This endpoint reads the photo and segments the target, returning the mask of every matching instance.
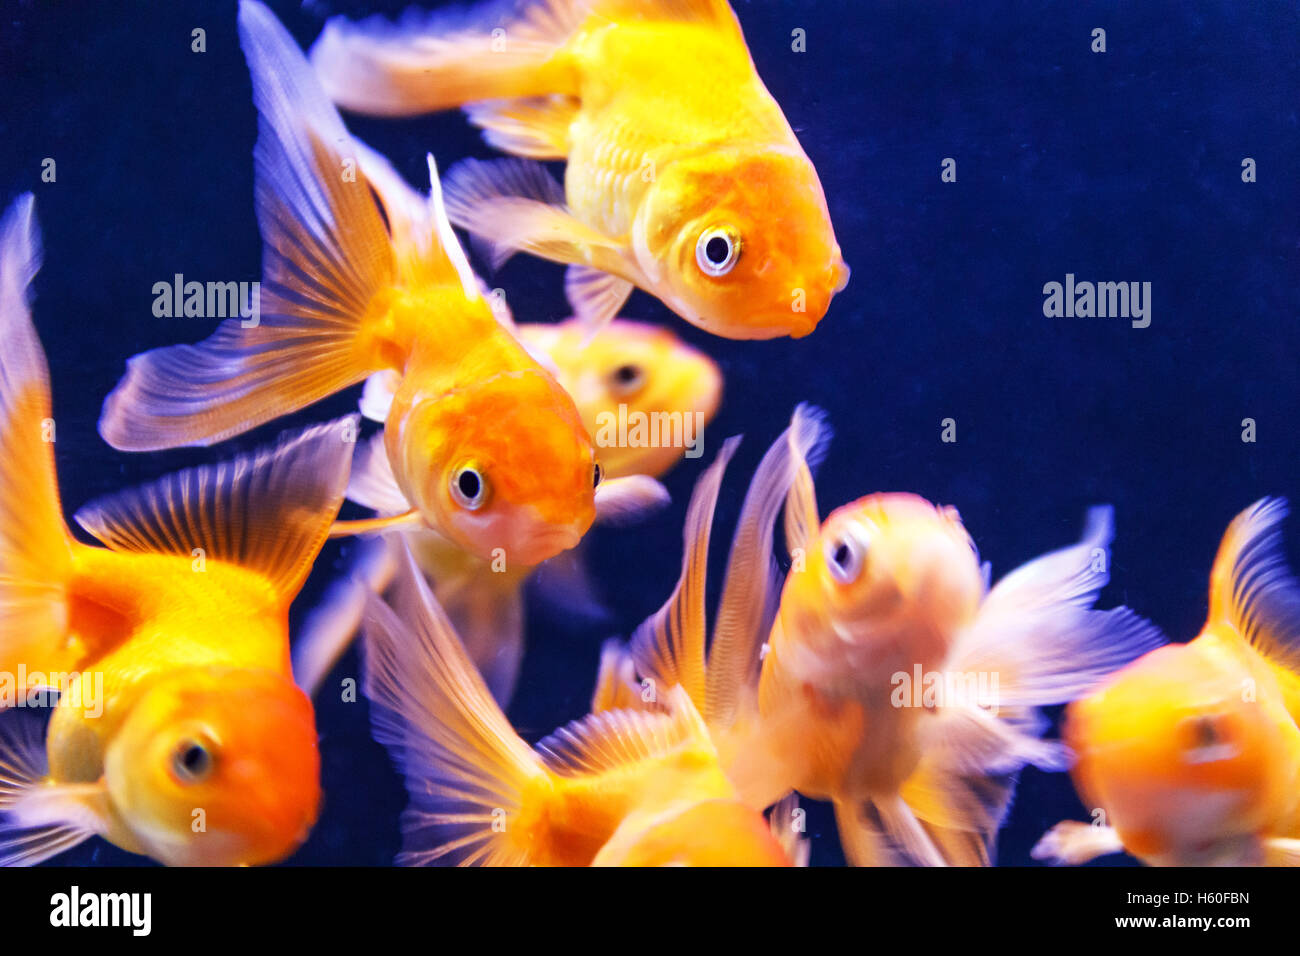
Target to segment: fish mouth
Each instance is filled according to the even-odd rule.
[[[529,535],[519,546],[519,560],[526,565],[538,564],[565,551],[573,549],[581,541],[582,535],[574,526],[560,526],[541,529]]]
[[[831,280],[832,295],[842,292],[848,285],[851,275],[851,269],[842,258],[837,257],[830,270]]]

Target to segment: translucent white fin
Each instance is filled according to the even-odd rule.
[[[1031,858],[1059,865],[1079,865],[1100,856],[1124,852],[1124,847],[1116,831],[1108,826],[1101,826],[1074,821],[1062,821],[1049,830],[1031,850]]]
[[[411,801],[402,818],[404,842],[399,864],[524,865],[531,859],[526,834],[515,837],[529,783],[546,773],[539,759],[516,734],[467,655],[456,634],[408,552],[403,548],[391,598],[393,607],[370,595],[364,615],[365,651],[364,687],[372,703],[373,732],[405,775]]]
[[[588,266],[631,279],[639,275],[620,242],[599,232],[576,219],[565,204],[563,189],[540,163],[514,159],[487,161],[465,159],[450,169],[443,183],[447,209],[452,222],[472,233],[485,246],[493,268],[498,269],[515,253],[521,251],[562,263]]]
[[[582,323],[591,336],[609,324],[620,312],[634,288],[633,284],[613,274],[582,265],[572,265],[566,270],[565,281],[566,297],[578,321]]]
[[[1101,611],[1089,609],[1109,575],[1110,508],[1090,510],[1083,539],[1076,545],[1048,554],[1010,573],[988,593],[972,626],[960,635],[944,668],[952,672],[997,675],[996,702],[999,707],[1042,706],[1070,701],[1091,690],[1114,671],[1164,642],[1158,629],[1126,608]]]
[[[711,726],[727,725],[747,696],[756,691],[762,643],[769,635],[779,593],[779,578],[772,549],[775,520],[799,476],[821,462],[832,436],[824,414],[812,405],[801,404],[794,411],[790,425],[766,452],[747,491],[731,547],[723,591],[714,628],[708,664],[708,703],[704,711]]]
[[[667,489],[657,480],[646,475],[631,475],[623,477],[606,479],[595,489],[595,503],[597,519],[603,525],[618,526],[632,524],[655,512],[667,507],[672,501]]]
[[[557,160],[567,158],[570,146],[569,140],[570,128],[580,108],[580,102],[575,96],[551,95],[550,96],[487,101],[471,104],[464,109],[470,122],[484,130],[483,139],[495,148],[514,155],[539,160]]]
[[[58,784],[49,780],[44,737],[45,715],[27,711],[13,711],[0,716],[0,866],[31,866],[50,858],[108,829],[102,813],[106,803],[102,784]]]
[[[395,262],[388,232],[365,176],[356,171],[357,153],[335,109],[324,95],[296,43],[268,9],[254,0],[243,0],[238,14],[241,42],[249,64],[260,119],[255,154],[255,200],[264,247],[258,316],[228,318],[205,342],[160,348],[130,358],[126,375],[106,399],[99,423],[100,434],[116,449],[142,451],[195,444],[210,445],[315,402],[360,381],[384,365],[382,358],[355,344],[374,295],[394,282]]]
[[[349,570],[330,585],[322,602],[308,613],[294,641],[292,652],[292,667],[295,683],[311,698],[315,698],[329,674],[351,645],[361,626],[367,594],[383,594],[396,571],[395,546],[388,537],[377,537],[358,541],[356,555]]]
[[[407,15],[400,24],[388,23],[376,17],[352,24],[341,18],[331,19],[311,49],[311,60],[330,96],[347,109],[376,115],[403,116],[448,109],[481,100],[577,92],[575,75],[557,54],[584,17],[589,0],[536,0],[522,5],[513,16],[507,16],[500,4],[489,4],[471,10]]]
[[[631,652],[640,676],[654,681],[659,690],[681,684],[699,708],[706,705],[706,586],[708,550],[714,509],[725,470],[738,445],[738,437],[725,442],[717,457],[696,482],[683,529],[684,550],[681,574],[675,588],[661,609],[640,625],[631,638]]]

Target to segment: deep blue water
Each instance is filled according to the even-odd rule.
[[[669,474],[674,507],[638,529],[593,532],[591,559],[611,612],[599,625],[538,607],[511,719],[530,741],[585,713],[601,639],[628,632],[667,597],[678,570],[681,520],[693,481],[726,435],[747,435],[721,498],[717,565],[752,467],[801,400],[826,408],[837,435],[818,482],[823,511],[875,490],[911,491],[956,506],[996,576],[1075,537],[1088,504],[1114,503],[1118,532],[1106,605],[1126,603],[1184,640],[1203,624],[1207,573],[1220,534],[1235,512],[1264,494],[1300,496],[1297,367],[1300,356],[1300,19],[1295,2],[1021,3],[736,0],[755,62],[819,170],[852,280],[816,333],[802,341],[729,342],[699,333],[638,292],[623,314],[663,322],[723,364],[728,394],[706,438],[706,456]],[[232,2],[100,3],[4,0],[0,15],[0,203],[32,189],[47,248],[34,312],[52,367],[60,481],[66,510],[126,485],[262,444],[288,427],[342,414],[356,405],[352,391],[217,448],[135,456],[111,451],[95,433],[100,404],[138,350],[207,336],[213,320],[154,318],[152,286],[178,272],[199,280],[258,280],[261,248],[253,212],[251,154],[257,125]],[[318,701],[326,799],[322,820],[292,863],[388,863],[397,849],[404,791],[382,748],[370,740],[365,702]],[[406,122],[348,118],[349,127],[420,184],[428,149],[445,169],[459,157],[493,155],[458,113]],[[1152,324],[1137,330],[1121,319],[1044,318],[1042,286],[1065,277],[1152,283]],[[1026,771],[1000,846],[1000,862],[1023,865],[1037,836],[1062,817],[1085,818],[1067,777]],[[565,317],[560,267],[518,256],[497,277],[521,320]],[[407,2],[314,1],[270,5],[305,47],[330,13],[400,12]],[[295,608],[296,621],[346,561],[347,546],[329,545]],[[811,811],[814,864],[841,860],[829,812]],[[139,859],[94,840],[60,862],[129,863]],[[957,159],[957,183],[940,182],[942,158]],[[1090,52],[1092,28],[1107,30],[1107,53]],[[957,443],[940,442],[940,421],[957,420]],[[207,30],[207,53],[190,52],[193,28]],[[1242,183],[1242,158],[1256,160],[1258,182]],[[57,182],[40,181],[44,158],[57,160]],[[793,29],[807,30],[807,52],[791,52]],[[1241,441],[1243,418],[1257,421],[1257,442]],[[353,654],[334,677],[356,674]]]

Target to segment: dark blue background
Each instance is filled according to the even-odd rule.
[[[538,609],[512,718],[530,740],[584,714],[601,639],[628,632],[666,598],[678,570],[681,520],[692,483],[725,435],[747,434],[722,497],[718,541],[726,541],[749,473],[799,400],[825,407],[838,434],[818,482],[824,511],[874,490],[909,490],[957,507],[996,575],[1075,537],[1087,504],[1111,501],[1118,511],[1113,580],[1102,603],[1128,603],[1180,640],[1194,636],[1203,621],[1207,572],[1220,534],[1234,513],[1263,494],[1298,495],[1297,264],[1300,254],[1299,20],[1294,2],[974,3],[740,0],[735,4],[759,69],[819,169],[852,280],[816,333],[803,341],[727,342],[699,333],[638,292],[624,314],[663,321],[722,362],[729,390],[700,460],[671,473],[674,508],[639,529],[593,532],[591,558],[612,613],[601,625]],[[33,189],[47,247],[34,313],[52,365],[61,487],[67,511],[116,488],[262,443],[294,424],[318,421],[354,408],[351,392],[213,450],[134,456],[112,452],[95,433],[99,408],[134,352],[208,335],[212,321],[152,316],[152,285],[179,272],[198,280],[257,280],[261,250],[251,199],[255,114],[231,2],[104,3],[7,0],[0,8],[0,201]],[[381,747],[370,741],[365,703],[344,704],[331,692],[319,704],[327,804],[312,838],[290,862],[384,864],[397,851],[404,792]],[[426,149],[445,167],[464,155],[491,156],[458,112],[405,122],[348,118],[350,128],[422,186]],[[1151,281],[1154,321],[1141,331],[1121,319],[1044,319],[1042,285],[1073,272],[1079,279]],[[1035,838],[1060,818],[1083,816],[1067,777],[1028,771],[1001,841],[1001,863],[1025,864]],[[564,317],[560,267],[518,257],[497,277],[521,320]],[[407,4],[315,0],[271,5],[305,47],[330,13],[398,12]],[[329,546],[295,609],[296,621],[345,562],[347,546]],[[829,812],[813,811],[814,863],[840,861]],[[138,859],[94,840],[60,862],[128,863]],[[958,159],[958,183],[940,183],[941,158]],[[1090,53],[1092,28],[1107,29],[1108,53]],[[943,418],[957,419],[958,443],[939,442]],[[1257,160],[1258,183],[1241,183],[1241,160]],[[207,30],[207,53],[190,52],[192,28]],[[1244,417],[1258,421],[1258,443],[1240,441]],[[57,183],[40,182],[43,158],[57,160]],[[791,52],[792,29],[807,30],[807,53]],[[335,677],[356,673],[351,655]]]

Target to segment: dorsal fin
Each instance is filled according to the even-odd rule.
[[[562,776],[574,776],[607,772],[665,755],[685,744],[712,746],[703,720],[685,690],[679,685],[672,688],[667,697],[668,713],[626,710],[603,711],[571,723],[539,742],[536,748],[550,770]]]
[[[726,440],[716,459],[698,480],[690,501],[683,530],[684,551],[681,574],[676,586],[663,606],[636,629],[630,643],[632,656],[641,675],[656,682],[660,689],[681,685],[700,709],[706,706],[706,681],[705,652],[707,633],[705,601],[708,552],[714,511],[721,482],[728,463],[738,445],[739,437]]]
[[[1288,512],[1286,500],[1279,498],[1264,498],[1240,513],[1226,531],[1211,571],[1209,623],[1228,623],[1259,652],[1275,664],[1300,675],[1300,585],[1288,568],[1279,527]]]
[[[773,553],[774,527],[777,515],[801,475],[806,476],[811,493],[811,468],[817,466],[825,455],[832,434],[824,413],[813,405],[801,404],[795,408],[789,427],[766,452],[747,491],[731,547],[722,595],[719,605],[708,662],[706,716],[711,726],[729,725],[747,696],[757,689],[761,645],[768,636],[780,591]]]
[[[436,163],[431,153],[426,156],[430,179],[430,193],[426,196],[413,189],[384,156],[354,138],[352,144],[363,173],[378,197],[386,215],[400,279],[413,284],[426,281],[459,283],[467,299],[479,298],[481,283],[474,273],[447,217]]]
[[[91,503],[76,513],[78,524],[116,551],[189,555],[201,547],[207,558],[231,563],[263,575],[281,595],[291,599],[305,579],[343,500],[359,419],[353,415],[332,423],[317,426],[282,440],[278,445],[231,461],[184,470],[140,488],[129,490]]]

